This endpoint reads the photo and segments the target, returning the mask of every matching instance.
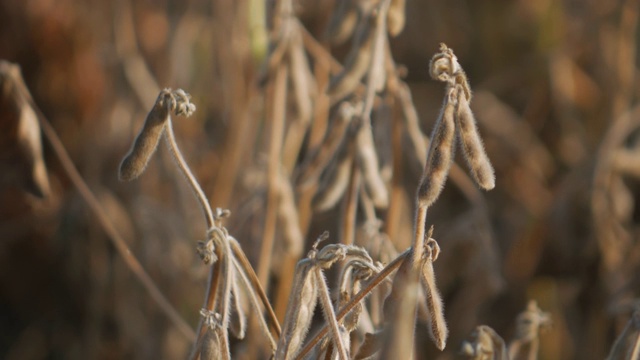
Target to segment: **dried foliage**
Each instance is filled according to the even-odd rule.
[[[537,359],[638,359],[640,351],[638,311],[640,260],[637,201],[640,197],[640,116],[637,68],[638,1],[445,3],[396,0],[293,1],[275,0],[131,2],[9,1],[0,4],[0,60],[0,95],[0,249],[0,357],[4,358],[377,359]]]

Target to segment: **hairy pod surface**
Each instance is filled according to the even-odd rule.
[[[442,299],[436,285],[432,256],[428,256],[425,260],[422,266],[422,274],[421,278],[426,297],[427,306],[429,313],[429,332],[432,339],[438,348],[438,349],[443,350],[446,345],[446,341],[448,336],[448,330],[445,318],[444,317],[444,308]]]
[[[135,179],[141,175],[146,168],[151,157],[157,148],[160,138],[162,135],[166,124],[170,116],[170,103],[171,95],[168,90],[163,90],[159,95],[153,107],[146,117],[143,127],[137,136],[130,150],[120,165],[119,172],[119,179],[122,181],[130,181]]]
[[[309,259],[302,259],[296,266],[292,289],[290,295],[282,331],[274,358],[276,360],[283,360],[294,359],[301,347],[310,326],[316,304],[318,299],[317,292],[317,288],[313,271],[313,261]]]
[[[448,89],[448,94],[445,99],[439,118],[435,125],[431,138],[431,143],[427,155],[427,159],[421,182],[418,189],[418,202],[420,206],[427,207],[431,206],[437,199],[441,192],[447,177],[451,164],[453,156],[453,143],[455,131],[455,122],[454,118],[456,105],[456,92],[454,87],[453,89]]]
[[[495,186],[495,179],[494,170],[486,153],[478,131],[475,119],[466,96],[459,96],[458,101],[458,108],[456,114],[456,119],[459,138],[463,154],[473,178],[480,187],[486,190],[492,190]]]

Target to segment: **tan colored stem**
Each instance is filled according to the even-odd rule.
[[[268,182],[267,205],[265,216],[265,222],[257,274],[259,279],[265,290],[268,290],[269,271],[271,264],[271,259],[276,228],[277,216],[278,186],[278,180],[281,163],[280,162],[286,111],[287,83],[287,77],[288,71],[286,66],[280,66],[276,72],[273,84],[273,109],[271,115],[271,127],[269,151],[268,166]]]
[[[126,242],[109,218],[107,214],[76,168],[58,136],[53,128],[31,98],[30,94],[26,93],[25,95],[36,112],[43,132],[67,175],[95,216],[126,265],[161,309],[184,336],[192,342],[197,338],[194,331],[157,287],[152,279],[129,248]]]

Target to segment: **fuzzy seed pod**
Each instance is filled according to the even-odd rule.
[[[205,360],[212,360],[223,359],[224,355],[222,349],[222,345],[218,330],[207,327],[201,341],[200,354],[200,359]]]
[[[442,190],[450,168],[453,156],[453,143],[455,131],[455,122],[454,118],[457,98],[455,89],[450,89],[448,95],[445,99],[439,118],[434,127],[431,138],[431,143],[427,155],[427,159],[421,182],[419,186],[417,198],[420,206],[425,207],[431,206],[439,196]]]
[[[240,282],[241,281],[240,276],[237,272],[238,270],[234,268],[233,270],[234,274],[234,278],[231,285],[232,289],[231,314],[230,317],[230,330],[237,339],[244,339],[247,327],[247,319],[245,307],[245,296],[241,289]]]
[[[421,280],[426,297],[427,306],[429,313],[429,333],[436,346],[442,351],[446,345],[446,341],[448,336],[448,330],[444,316],[444,312],[443,303],[439,292],[437,288],[433,266],[433,259],[429,254],[424,261],[422,268]]]
[[[119,169],[119,179],[122,181],[130,181],[135,179],[141,175],[145,170],[150,158],[157,148],[158,144],[170,115],[171,100],[172,96],[169,90],[163,90],[160,93],[153,107],[147,116],[143,127],[136,138],[129,152],[124,158]]]
[[[294,359],[301,347],[310,326],[314,311],[318,298],[315,278],[313,260],[309,259],[302,259],[296,266],[292,289],[290,295],[283,325],[282,332],[277,348],[274,359],[277,360],[285,360]]]
[[[459,139],[463,154],[473,178],[478,185],[485,190],[492,190],[495,186],[495,177],[493,168],[487,155],[478,132],[475,119],[466,96],[459,96],[458,101],[458,108],[456,114],[456,119]]]

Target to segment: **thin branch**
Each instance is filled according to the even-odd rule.
[[[166,134],[165,138],[169,149],[172,156],[175,160],[178,167],[186,179],[202,209],[207,225],[207,230],[214,228],[214,221],[213,212],[209,203],[202,189],[190,169],[180,151],[176,142],[171,120],[169,119],[166,126]]]
[[[154,282],[131,251],[127,244],[111,221],[95,196],[81,176],[73,163],[64,146],[55,131],[46,118],[36,105],[30,95],[25,94],[32,106],[36,110],[41,127],[45,136],[51,145],[54,152],[58,158],[67,175],[89,207],[106,233],[119,254],[123,259],[126,265],[147,291],[153,300],[159,305],[161,309],[179,330],[189,341],[196,341],[196,335],[193,329],[186,322],[157,287]]]

